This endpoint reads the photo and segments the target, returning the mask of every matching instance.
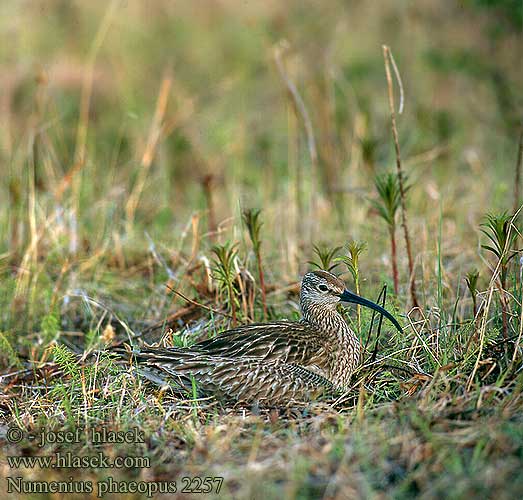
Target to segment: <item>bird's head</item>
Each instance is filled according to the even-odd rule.
[[[347,289],[344,282],[329,272],[319,270],[306,273],[302,280],[300,296],[302,307],[319,307],[334,310],[339,302],[345,302],[357,304],[367,307],[376,311],[388,318],[401,333],[402,328],[396,319],[387,311],[377,304],[371,301],[357,295]]]

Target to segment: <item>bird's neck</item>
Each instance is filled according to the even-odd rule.
[[[331,353],[330,372],[328,377],[336,387],[340,389],[348,385],[352,373],[358,365],[360,360],[360,341],[353,331],[351,330],[342,316],[336,309],[325,308],[309,304],[302,304],[303,321],[307,323],[324,336],[326,344],[332,346],[329,350]]]

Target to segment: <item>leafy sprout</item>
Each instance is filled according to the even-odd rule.
[[[510,228],[512,216],[505,212],[497,215],[490,213],[486,214],[485,221],[481,225],[480,231],[490,240],[490,244],[482,244],[481,247],[491,252],[500,260],[502,260],[502,265],[508,263],[511,258],[517,254],[507,255],[517,235],[517,231]]]
[[[397,175],[392,173],[386,173],[375,177],[374,183],[379,196],[378,200],[372,200],[371,202],[381,218],[390,226],[394,227],[396,223],[396,215],[401,203],[401,194]]]
[[[366,242],[351,241],[346,247],[347,255],[343,255],[334,259],[345,264],[353,277],[355,285],[356,293],[360,294],[359,264],[359,258],[360,256],[366,248]],[[361,306],[357,306],[358,328],[361,332]]]
[[[263,224],[259,218],[261,213],[261,209],[247,209],[242,212],[242,219],[244,223],[247,228],[250,238],[252,242],[255,253],[259,251],[261,244],[260,233],[261,227]]]
[[[396,224],[397,213],[401,205],[401,192],[399,180],[397,174],[390,173],[386,173],[381,175],[376,176],[374,180],[375,187],[378,194],[378,198],[370,201],[377,211],[379,216],[385,221],[388,227],[390,241],[392,272],[394,286],[394,290],[397,296],[399,292],[399,277],[397,261]]]
[[[328,245],[314,245],[313,250],[320,262],[314,261],[308,261],[308,263],[319,269],[330,271],[329,272],[339,265],[339,261],[337,262],[336,256],[342,248],[341,246],[331,247],[326,246]]]
[[[467,286],[472,298],[473,306],[473,313],[475,317],[477,308],[477,292],[478,294],[477,285],[479,276],[479,272],[477,269],[473,269],[466,274],[465,279]]]
[[[242,212],[242,218],[247,228],[253,247],[257,262],[258,272],[262,296],[263,314],[265,320],[267,317],[267,312],[266,289],[261,253],[261,240],[260,235],[262,223],[260,219],[261,209],[248,209]]]
[[[475,296],[477,293],[477,284],[479,276],[479,272],[477,269],[473,269],[466,274],[465,280],[468,288],[472,296]]]
[[[352,275],[356,286],[356,292],[359,293],[359,259],[360,255],[364,252],[367,246],[366,242],[353,240],[346,246],[347,255],[343,255],[336,258],[335,261],[344,263]]]
[[[223,245],[214,245],[211,249],[215,256],[213,260],[214,266],[214,275],[218,282],[221,290],[225,290],[233,318],[233,323],[236,324],[236,300],[233,283],[236,275],[234,266],[234,262],[237,255],[237,244],[233,244],[228,242]]]

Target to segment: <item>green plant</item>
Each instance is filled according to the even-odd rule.
[[[411,299],[414,307],[419,307],[414,276],[414,262],[412,252],[407,220],[406,197],[407,186],[403,171],[400,150],[399,137],[396,122],[396,116],[392,78],[390,67],[392,65],[399,86],[400,96],[399,113],[401,114],[403,106],[403,87],[401,81],[399,72],[390,49],[386,44],[382,46],[385,63],[385,69],[387,82],[389,106],[391,121],[391,128],[395,150],[397,175],[400,193],[401,219],[401,224],[403,229],[408,261]]]
[[[359,258],[367,246],[366,242],[360,242],[353,240],[346,247],[347,254],[338,257],[334,260],[336,261],[344,263],[354,279],[356,293],[360,296],[360,279]],[[357,305],[358,329],[361,332],[361,306]]]
[[[5,334],[0,331],[0,349],[1,357],[7,360],[9,366],[14,366],[18,368],[22,367],[22,364],[15,349],[14,349],[7,333]]]
[[[58,316],[54,312],[50,312],[43,317],[41,321],[40,325],[44,347],[48,345],[52,342],[57,340],[60,332],[59,327],[59,320]]]
[[[234,267],[234,261],[237,255],[237,244],[233,244],[228,242],[223,245],[214,245],[211,250],[215,256],[213,260],[214,266],[214,276],[220,284],[220,288],[225,291],[227,298],[227,302],[231,312],[233,325],[237,325],[237,299],[234,287],[234,282],[236,275]]]
[[[375,176],[374,184],[379,197],[371,203],[377,211],[379,215],[386,223],[388,227],[391,249],[391,257],[394,291],[396,295],[399,293],[399,282],[397,262],[396,227],[396,223],[397,213],[401,203],[401,193],[397,175],[390,173]]]
[[[508,337],[508,321],[507,302],[505,298],[506,283],[507,279],[509,262],[518,253],[511,249],[517,236],[517,231],[513,225],[512,218],[506,211],[500,214],[486,213],[485,220],[480,226],[480,231],[490,240],[490,244],[481,244],[482,248],[494,254],[497,260],[496,267],[499,267],[500,301],[502,312],[502,319],[503,335],[506,340]]]
[[[260,209],[248,209],[243,211],[242,218],[247,228],[253,247],[256,258],[261,291],[262,296],[263,314],[265,320],[267,317],[266,288],[261,253],[261,240],[260,235],[261,227],[263,224],[259,219],[261,211]]]
[[[479,276],[479,272],[477,269],[473,269],[466,274],[465,279],[468,289],[471,295],[473,306],[473,317],[475,318],[477,311],[477,292],[478,294],[477,285]]]
[[[313,250],[320,262],[312,261],[308,261],[308,263],[317,268],[323,270],[331,271],[340,263],[336,261],[336,256],[342,248],[341,246],[332,247],[332,248],[325,245],[313,245]]]
[[[52,354],[54,360],[60,368],[74,380],[78,380],[80,376],[80,367],[76,358],[73,352],[65,346],[60,344],[54,344],[51,349]]]
[[[360,139],[360,144],[363,162],[374,170],[375,166],[375,159],[377,150],[380,143],[379,138],[371,135],[369,135]]]

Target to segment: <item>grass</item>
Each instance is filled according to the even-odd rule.
[[[2,2],[0,30],[10,43],[1,45],[0,154],[0,422],[2,493],[6,491],[8,475],[43,481],[136,481],[149,484],[175,480],[181,490],[184,477],[224,477],[220,498],[415,498],[520,497],[523,491],[522,300],[520,219],[510,213],[520,196],[511,179],[519,178],[520,52],[521,30],[508,2],[466,2],[458,8],[428,0],[422,4],[291,1],[284,4],[224,2],[172,2],[160,0],[146,7],[142,2]],[[343,309],[366,349],[365,361],[345,394],[289,409],[228,407],[215,399],[200,396],[196,382],[188,394],[152,384],[143,374],[117,364],[103,352],[107,344],[147,342],[183,346],[220,334],[234,323],[283,318],[298,319],[299,276],[312,267],[332,268],[365,297],[376,300],[384,284],[388,285],[386,305],[405,326],[401,335],[384,322],[379,329],[368,310]],[[7,456],[49,455],[58,452],[149,458],[152,467],[53,469],[10,467]],[[101,429],[144,431],[144,443],[95,444],[84,439],[74,443],[50,443],[42,448],[26,437],[42,428],[58,431]],[[401,146],[401,168],[408,181],[406,197],[418,308],[412,306],[409,265],[403,238],[394,237],[399,202],[395,174],[388,174],[389,194],[376,181],[393,170]],[[391,137],[388,87],[382,53],[383,43],[392,49],[404,85],[404,114],[395,114],[397,143]],[[6,442],[10,426],[22,428],[26,436],[21,443]],[[145,494],[128,492],[117,497],[142,498]],[[34,498],[59,497],[42,493]]]

